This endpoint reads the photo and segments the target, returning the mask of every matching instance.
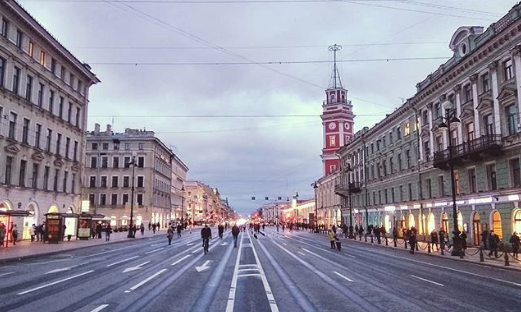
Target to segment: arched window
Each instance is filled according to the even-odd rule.
[[[514,220],[513,228],[515,232],[519,233],[517,234],[521,233],[521,209],[517,209],[519,210],[515,211],[513,220]]]
[[[458,229],[461,233],[464,230],[463,225],[463,219],[462,214],[463,213],[459,212],[458,211],[457,216]]]
[[[429,213],[428,218],[427,227],[428,233],[430,233],[434,230],[436,229],[434,214],[433,213]]]
[[[474,212],[473,215],[473,225],[472,234],[474,245],[480,245],[481,233],[481,227],[480,216],[478,212]]]
[[[502,226],[501,221],[501,216],[499,212],[498,211],[494,211],[492,215],[492,228],[497,236],[501,239],[503,238]]]
[[[415,227],[415,219],[413,214],[409,214],[408,226],[409,230],[411,227]]]
[[[443,212],[445,213],[442,213],[442,225],[443,229],[447,232],[449,231],[448,216],[447,213]]]

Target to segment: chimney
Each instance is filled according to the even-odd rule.
[[[112,125],[108,124],[106,126],[106,134],[111,135],[112,133],[111,126]]]
[[[95,127],[94,132],[95,134],[99,134],[100,130],[100,124],[96,123],[95,122]]]

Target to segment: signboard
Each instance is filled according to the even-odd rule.
[[[309,225],[313,227],[315,226],[315,214],[313,213],[309,213]]]
[[[81,217],[80,215],[79,219],[78,234],[78,238],[82,240],[85,240],[90,238],[91,234],[91,229],[92,217]]]
[[[49,243],[57,243],[61,240],[63,235],[62,232],[63,226],[62,222],[63,220],[61,215],[59,214],[47,214],[46,217],[46,231],[45,235],[46,239]]]

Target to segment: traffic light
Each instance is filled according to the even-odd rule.
[[[253,197],[250,199],[255,200],[255,196],[251,196]]]
[[[265,197],[265,200],[269,200],[269,197]]]

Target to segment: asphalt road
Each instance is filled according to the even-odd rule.
[[[395,250],[352,242],[344,242],[341,251],[331,250],[326,236],[300,231],[279,233],[273,228],[266,228],[266,235],[255,239],[250,232],[241,233],[238,248],[234,248],[230,232],[225,233],[224,239],[213,238],[210,242],[210,252],[204,256],[199,233],[185,234],[168,246],[166,237],[157,237],[129,242],[87,248],[0,265],[0,311],[105,311],[227,311],[466,311],[521,311],[521,272],[517,272],[423,255],[411,255],[403,250]],[[217,235],[215,227],[212,232]]]

